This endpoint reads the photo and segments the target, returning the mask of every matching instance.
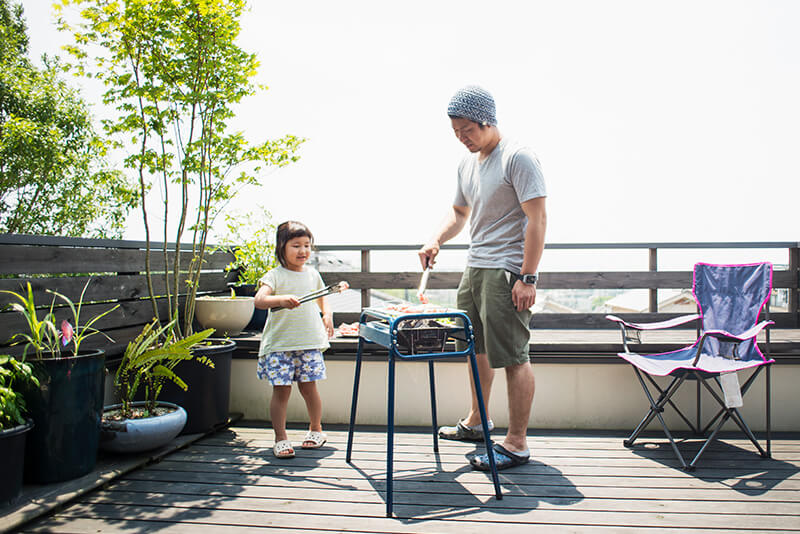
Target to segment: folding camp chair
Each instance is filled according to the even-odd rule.
[[[771,382],[770,368],[774,360],[769,358],[769,329],[766,330],[766,358],[758,347],[756,336],[770,325],[768,307],[772,285],[772,264],[764,263],[741,265],[717,265],[698,263],[694,266],[693,293],[699,313],[656,323],[630,323],[612,315],[605,317],[621,326],[624,351],[618,355],[631,363],[650,405],[648,412],[623,445],[631,447],[644,429],[654,418],[658,419],[682,467],[687,470],[693,470],[702,454],[713,441],[724,424],[731,419],[747,436],[763,458],[771,456],[770,415]],[[742,398],[761,371],[766,368],[766,451],[762,448],[738,410],[736,401],[726,402],[726,394],[733,398],[739,393],[737,381],[725,375],[748,368],[756,368],[740,389]],[[640,340],[640,332],[673,327],[700,319],[699,337],[692,345],[670,352],[651,354],[639,354],[629,351],[628,342]],[[687,465],[662,415],[667,403],[673,408],[694,433],[708,436],[692,461]],[[672,400],[675,394],[687,380],[697,380],[697,426],[693,425]],[[701,384],[721,408],[705,427],[700,431],[700,400]],[[670,376],[671,380],[666,388],[662,389],[652,376]],[[768,320],[757,322],[763,308]],[[645,377],[653,387],[653,392],[647,385]]]

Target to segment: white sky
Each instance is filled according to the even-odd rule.
[[[406,244],[423,242],[432,234],[453,198],[456,166],[465,150],[454,137],[445,110],[450,97],[460,86],[476,82],[494,93],[501,133],[527,143],[539,155],[548,189],[548,242],[798,241],[800,109],[800,2],[792,0],[708,1],[429,1],[256,1],[243,21],[242,47],[258,53],[261,63],[258,80],[271,88],[244,103],[236,125],[254,141],[290,133],[307,138],[298,163],[264,176],[261,189],[246,192],[236,203],[237,210],[265,205],[278,221],[290,218],[307,222],[320,244]],[[24,0],[33,57],[56,51],[66,38],[55,30],[46,0]],[[127,237],[138,238],[138,211]],[[467,242],[466,231],[454,242]]]

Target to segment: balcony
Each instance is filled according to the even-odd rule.
[[[658,431],[647,446],[628,451],[620,442],[642,417],[645,401],[628,365],[614,355],[622,349],[618,331],[604,320],[602,310],[536,313],[529,348],[538,383],[529,434],[535,462],[501,476],[505,499],[495,501],[489,477],[469,470],[463,457],[475,449],[471,444],[444,442],[436,455],[430,449],[428,398],[417,391],[427,388],[427,365],[414,362],[398,363],[396,424],[405,427],[396,444],[396,519],[383,519],[386,400],[385,351],[372,346],[364,364],[353,466],[343,462],[345,434],[340,425],[348,420],[356,340],[336,339],[326,357],[329,378],[320,384],[324,407],[323,421],[332,439],[324,449],[303,454],[290,463],[276,461],[271,455],[272,436],[266,421],[270,390],[254,376],[258,334],[250,331],[238,337],[232,372],[231,410],[243,418],[228,429],[209,436],[192,436],[157,454],[124,460],[107,459],[88,480],[51,488],[26,488],[27,503],[1,512],[4,521],[35,516],[55,504],[75,503],[56,515],[24,526],[24,531],[204,530],[276,530],[380,532],[503,530],[640,531],[644,529],[722,531],[797,530],[800,494],[797,482],[800,444],[796,408],[800,403],[800,324],[798,320],[798,279],[800,251],[797,243],[548,244],[546,256],[559,258],[541,272],[541,296],[550,291],[637,290],[645,294],[645,309],[623,314],[633,321],[662,320],[678,313],[659,308],[660,292],[689,289],[693,260],[679,261],[678,255],[723,263],[767,259],[775,264],[771,339],[773,370],[772,428],[778,432],[771,460],[761,460],[739,437],[722,440],[694,474],[681,472]],[[49,282],[68,294],[81,291],[87,272],[95,272],[104,293],[92,295],[94,310],[108,307],[111,296],[123,306],[99,326],[117,341],[105,347],[112,363],[126,341],[148,320],[143,282],[141,243],[0,235],[0,289],[16,289],[29,278],[41,289]],[[415,245],[402,246],[320,246],[320,254],[354,258],[348,270],[321,270],[327,284],[346,279],[358,293],[355,308],[336,312],[334,324],[356,321],[359,310],[381,294],[415,289],[420,277],[413,263]],[[440,422],[456,421],[467,402],[467,370],[463,362],[436,362]],[[428,288],[445,291],[457,286],[460,246],[448,246]],[[765,430],[763,383],[749,394],[742,413],[756,432]],[[695,338],[694,324],[689,329],[643,338],[646,348],[675,348]],[[209,260],[203,292],[226,292],[225,254]],[[505,427],[505,384],[498,374],[489,409],[498,427]],[[306,417],[301,398],[294,394],[287,415],[299,428]],[[633,258],[631,268],[606,268],[616,256]],[[592,258],[591,270],[572,267],[578,256]],[[15,318],[1,314],[2,330],[13,329]],[[708,417],[709,400],[701,398],[700,417]],[[688,395],[678,401],[692,405],[695,399]],[[667,418],[678,429],[682,422]]]

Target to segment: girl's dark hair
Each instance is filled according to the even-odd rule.
[[[299,237],[308,237],[311,241],[312,247],[314,240],[313,235],[306,225],[297,221],[287,221],[282,223],[277,227],[276,238],[276,252],[279,263],[286,268],[285,248],[286,244],[292,239]]]

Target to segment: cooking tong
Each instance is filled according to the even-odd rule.
[[[423,272],[419,286],[418,290],[417,295],[418,300],[423,304],[427,304],[428,300],[424,293],[426,289],[432,266],[428,265]]]
[[[301,304],[310,301],[326,296],[330,294],[339,293],[349,289],[349,284],[345,281],[340,282],[307,294],[298,299]],[[281,306],[277,306],[269,309],[273,311],[277,311],[285,308]]]

